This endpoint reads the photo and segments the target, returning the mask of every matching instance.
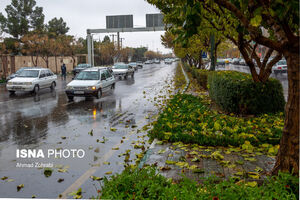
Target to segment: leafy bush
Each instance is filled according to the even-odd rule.
[[[227,112],[234,113],[250,114],[273,113],[278,112],[282,112],[284,109],[285,102],[283,94],[283,89],[281,84],[278,80],[270,78],[266,83],[255,83],[250,75],[244,73],[233,71],[220,71],[210,74],[208,77],[209,93],[212,100],[222,109]]]
[[[298,178],[289,174],[281,173],[277,176],[271,177],[261,186],[253,185],[255,186],[250,186],[251,184],[242,182],[238,184],[233,181],[235,180],[222,181],[212,178],[206,180],[203,185],[196,182],[185,178],[178,183],[173,183],[171,179],[168,179],[156,173],[156,169],[153,167],[148,167],[138,170],[127,169],[118,175],[112,176],[111,180],[104,178],[104,185],[102,188],[100,199],[189,199],[201,199],[205,200],[218,199],[230,200],[243,199],[270,199],[287,200],[298,199],[299,182]]]
[[[238,146],[243,145],[245,141],[249,141],[253,145],[258,146],[261,144],[267,143],[275,145],[279,144],[282,133],[282,129],[284,124],[282,113],[274,115],[265,115],[249,118],[242,118],[220,114],[215,111],[211,111],[203,99],[190,95],[186,95],[176,94],[169,102],[166,108],[160,115],[157,121],[153,123],[153,128],[149,133],[150,138],[157,138],[161,140],[165,140],[171,142],[176,142],[180,141],[186,143],[195,143],[200,145],[219,146],[229,146],[227,145]]]

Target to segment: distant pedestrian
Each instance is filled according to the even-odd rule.
[[[66,66],[63,62],[63,65],[61,67],[62,79],[66,80]]]

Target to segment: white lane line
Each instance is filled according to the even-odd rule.
[[[62,199],[66,199],[68,196],[68,194],[75,191],[87,180],[99,169],[101,165],[100,166],[94,167],[92,167],[89,169],[82,175],[70,186],[62,193],[60,194],[62,195],[61,197]],[[112,150],[112,149],[106,153],[99,161],[101,161],[98,163],[101,163],[106,162],[115,152],[116,154],[116,150]],[[134,133],[136,133],[133,131],[126,135],[126,139],[127,139]],[[122,144],[123,143],[116,144],[118,145],[113,146],[113,148],[119,148]]]

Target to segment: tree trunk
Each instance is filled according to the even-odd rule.
[[[253,62],[249,57],[248,53],[243,43],[241,42],[238,43],[238,48],[244,59],[246,63],[249,67],[252,77],[254,82],[260,82],[258,75],[256,71],[255,66]]]
[[[202,69],[202,50],[199,55],[199,59],[198,66],[197,68],[200,69]]]
[[[287,61],[288,71],[288,100],[285,109],[285,122],[283,131],[283,135],[280,142],[280,148],[276,158],[276,162],[271,174],[277,174],[279,170],[282,171],[292,172],[294,174],[299,176],[299,66],[299,52],[297,53],[283,52],[284,55]]]
[[[35,60],[33,55],[31,55],[31,59],[34,66],[37,67],[38,57],[39,56],[36,56]]]

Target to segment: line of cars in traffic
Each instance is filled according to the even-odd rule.
[[[128,64],[122,63],[116,63],[111,67],[105,67],[101,66],[97,67],[94,67],[88,64],[80,64],[72,70],[74,77],[72,81],[68,83],[66,87],[65,92],[69,100],[73,100],[75,96],[94,97],[101,98],[102,94],[103,93],[114,89],[115,87],[116,78],[121,79],[134,78],[135,70],[136,72],[139,68],[143,68],[143,62],[132,62]],[[40,89],[49,88],[54,91],[57,83],[57,76],[50,69],[39,67],[24,67],[20,69],[14,74],[10,76],[7,82],[6,87],[10,94],[13,94],[18,91],[37,93]]]
[[[225,66],[227,64],[238,65],[247,66],[247,65],[244,59],[240,58],[228,58],[226,59],[217,59],[217,63],[216,64],[217,66],[221,65]],[[274,64],[272,68],[272,72],[275,74],[282,73],[286,73],[287,71],[287,63],[285,59],[281,59],[283,60],[279,60],[276,64]],[[270,59],[267,61],[269,62],[272,60]],[[256,64],[255,60],[254,63]],[[257,65],[256,67],[258,67]],[[262,63],[262,60],[261,61]]]
[[[177,61],[180,59],[176,58],[167,58],[163,60],[164,64],[172,64],[172,63]],[[153,60],[149,60],[145,61],[144,65],[145,64],[160,64],[161,62],[161,60],[159,59],[151,59]]]

